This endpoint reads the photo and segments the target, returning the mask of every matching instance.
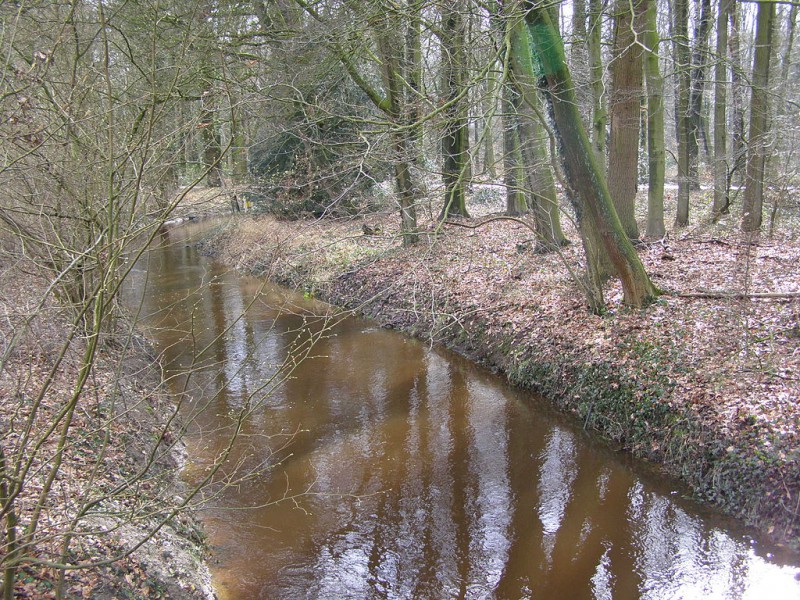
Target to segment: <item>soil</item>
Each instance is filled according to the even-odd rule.
[[[214,598],[201,528],[191,509],[173,513],[183,489],[178,476],[185,452],[177,423],[169,425],[175,403],[163,385],[159,363],[145,340],[123,334],[124,341],[109,339],[102,344],[73,420],[61,467],[43,514],[40,537],[17,574],[15,592],[17,598],[55,599],[58,571],[41,562],[61,562],[61,544],[82,500],[94,497],[105,498],[91,511],[72,540],[72,559],[85,564],[122,556],[119,560],[89,568],[66,570],[65,598],[202,600]],[[71,328],[66,313],[53,301],[37,304],[45,295],[46,283],[9,264],[0,267],[0,344],[3,361],[0,373],[0,441],[8,458],[17,443],[32,402],[47,381],[62,342]],[[32,439],[42,440],[32,470],[45,469],[55,457],[57,436],[44,433],[51,423],[58,422],[57,413],[71,395],[80,366],[82,341],[76,341],[41,400],[38,418],[33,422]],[[16,504],[22,525],[29,519],[43,476],[31,475]],[[154,447],[153,439],[159,443],[155,461],[143,476],[137,476]],[[12,342],[12,337],[30,319],[24,338]],[[137,482],[131,486],[121,486],[125,480]]]
[[[800,217],[797,207],[776,196],[771,231],[754,236],[738,232],[739,215],[734,213],[714,224],[704,217],[710,213],[708,193],[693,199],[694,224],[670,231],[663,239],[642,241],[637,250],[653,281],[666,293],[643,311],[624,307],[619,283],[610,280],[605,288],[606,312],[601,317],[589,312],[579,284],[584,261],[577,233],[566,217],[565,231],[573,243],[555,253],[537,254],[531,229],[519,221],[495,220],[503,208],[499,192],[489,185],[473,189],[472,218],[437,226],[432,219],[437,207],[430,207],[418,245],[402,248],[395,211],[351,217],[281,221],[266,215],[237,214],[205,248],[208,252],[242,271],[276,281],[434,343],[449,346],[505,375],[514,384],[542,393],[559,409],[606,439],[612,445],[659,466],[668,475],[683,479],[697,498],[747,522],[777,543],[800,549],[800,269]],[[667,197],[667,214],[675,208]]]

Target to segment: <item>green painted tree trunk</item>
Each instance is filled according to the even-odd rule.
[[[522,3],[515,3],[508,7],[505,22],[509,32],[510,50],[511,80],[523,106],[518,106],[521,118],[519,122],[519,141],[521,145],[521,158],[529,193],[527,207],[533,211],[537,238],[537,251],[551,251],[567,242],[561,227],[558,200],[553,172],[549,160],[546,141],[548,136],[541,122],[542,111],[528,31],[519,8]]]
[[[650,280],[633,246],[624,231],[614,208],[603,173],[599,167],[580,117],[570,73],[566,64],[562,40],[552,23],[543,2],[527,2],[526,20],[535,52],[545,78],[555,124],[560,140],[567,180],[574,193],[579,222],[585,245],[588,238],[586,232],[590,230],[600,239],[601,248],[587,248],[587,252],[595,251],[604,253],[609,257],[622,284],[625,304],[637,307],[645,306],[658,296],[659,291]],[[594,288],[589,305],[596,311],[602,310]],[[596,280],[590,272],[590,280]]]

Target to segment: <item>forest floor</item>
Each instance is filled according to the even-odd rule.
[[[281,221],[269,216],[240,214],[207,244],[207,251],[235,268],[276,281],[434,343],[442,343],[506,375],[512,383],[537,391],[620,449],[658,465],[690,486],[697,498],[745,521],[779,544],[800,548],[800,239],[800,208],[796,201],[780,195],[772,230],[756,236],[739,233],[737,211],[714,224],[708,220],[710,193],[698,194],[691,204],[695,220],[689,227],[670,230],[664,239],[644,240],[637,250],[655,284],[666,293],[644,311],[624,307],[619,283],[610,280],[604,291],[608,310],[601,316],[590,314],[575,275],[582,272],[583,254],[577,235],[566,216],[564,226],[572,244],[553,254],[535,254],[530,229],[518,222],[488,219],[503,212],[500,190],[484,186],[473,189],[472,218],[434,229],[435,206],[421,215],[425,234],[416,246],[403,249],[398,240],[398,218],[394,211],[352,218]],[[673,191],[667,197],[667,215],[674,214]]]
[[[114,556],[126,555],[123,559],[94,567],[66,571],[65,598],[102,600],[150,598],[154,599],[197,600],[213,598],[210,573],[204,562],[206,550],[197,517],[189,511],[177,514],[161,527],[162,520],[183,490],[178,474],[185,458],[176,427],[167,428],[175,403],[162,382],[162,371],[148,344],[134,335],[123,354],[119,342],[101,346],[74,417],[69,438],[63,450],[63,462],[42,515],[37,545],[27,554],[30,561],[17,572],[14,598],[54,599],[59,571],[41,562],[60,562],[63,540],[82,501],[106,496],[82,522],[82,531],[72,536],[73,557],[83,562],[103,562]],[[48,281],[32,276],[13,261],[0,260],[0,350],[3,360],[0,376],[0,442],[10,471],[15,466],[13,450],[25,430],[31,407],[50,377],[53,383],[42,397],[27,448],[37,446],[39,459],[32,465],[31,474],[16,503],[21,526],[27,524],[48,470],[58,451],[57,434],[46,432],[52,423],[63,423],[57,416],[69,400],[81,365],[84,342],[77,339],[57,370],[51,374],[61,343],[71,332],[70,319],[52,298],[40,306]],[[171,435],[173,440],[144,476],[138,475],[147,463],[152,441],[165,432],[162,443]],[[31,320],[23,338],[10,343],[25,321]],[[132,554],[127,554],[147,536],[148,540]],[[1,554],[7,538],[0,536]],[[120,487],[124,481],[138,483]]]

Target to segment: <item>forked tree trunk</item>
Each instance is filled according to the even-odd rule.
[[[580,227],[586,244],[588,230],[596,234],[602,246],[598,251],[608,255],[622,284],[625,304],[642,308],[660,294],[648,276],[633,246],[625,233],[614,209],[604,176],[598,165],[586,132],[582,124],[569,71],[566,63],[562,41],[551,21],[547,10],[542,8],[542,3],[528,1],[526,19],[531,39],[545,78],[555,124],[559,135],[568,182],[575,194]],[[594,310],[600,309],[596,297],[590,300]]]

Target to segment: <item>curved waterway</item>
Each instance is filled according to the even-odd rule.
[[[202,516],[213,553],[215,585],[222,599],[408,599],[495,598],[580,599],[800,598],[800,556],[755,542],[748,532],[684,499],[684,490],[627,461],[547,410],[546,403],[508,387],[501,379],[452,354],[357,319],[332,320],[329,308],[287,291],[226,270],[189,245],[192,226],[171,231],[133,274],[147,328],[165,355],[177,398],[182,398],[190,435],[186,481],[200,482],[226,452],[232,432],[239,436],[210,488]]]

